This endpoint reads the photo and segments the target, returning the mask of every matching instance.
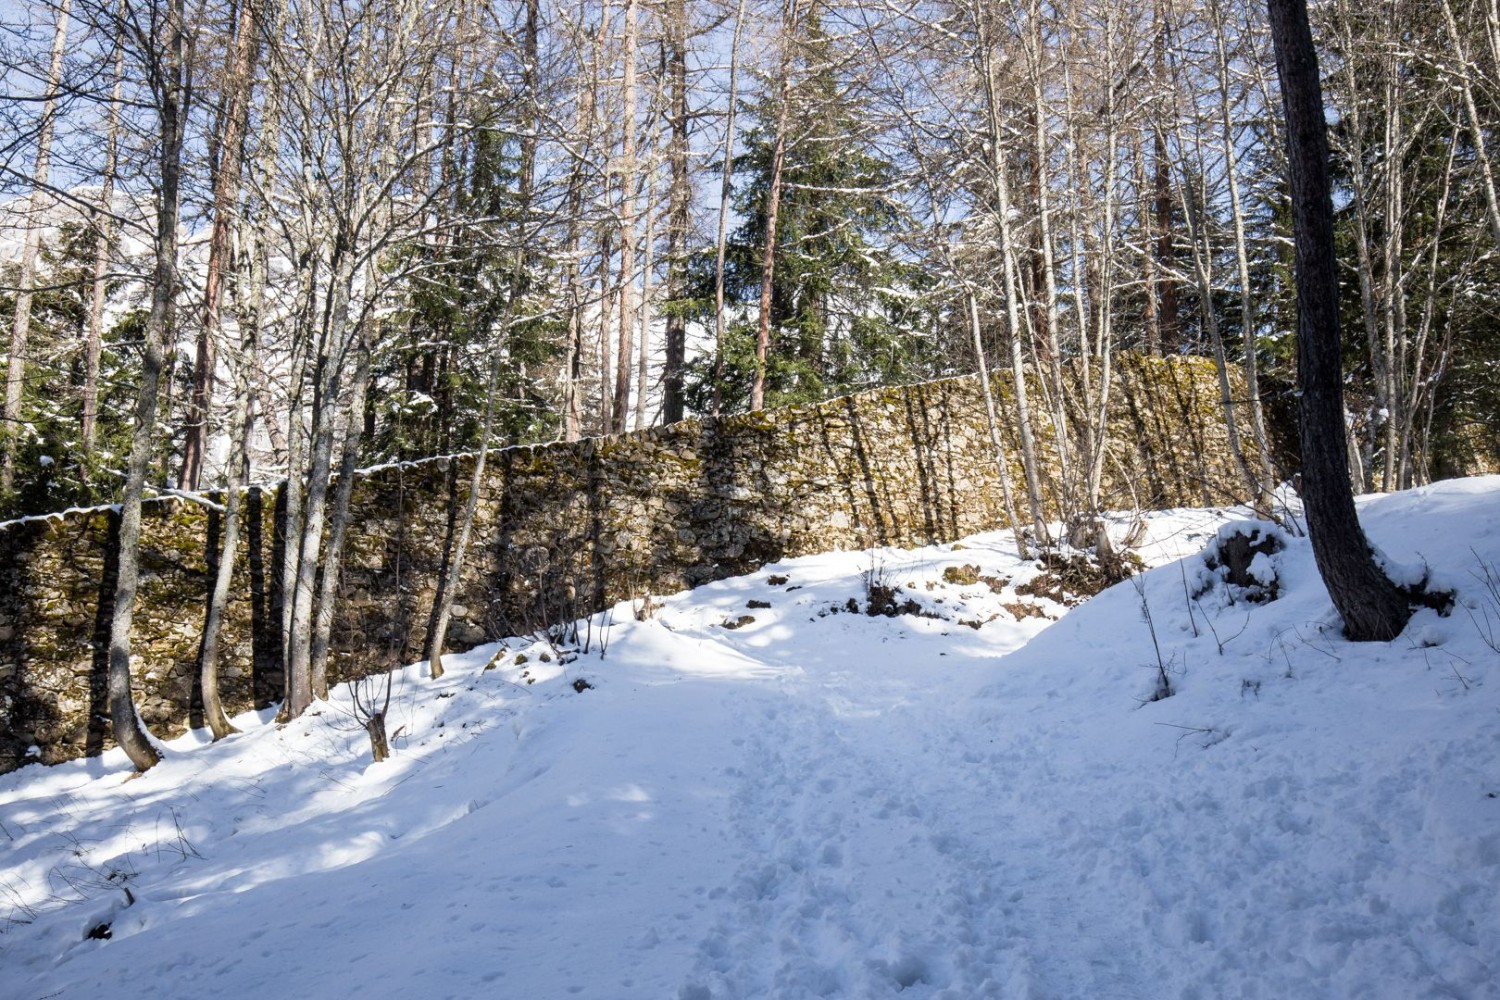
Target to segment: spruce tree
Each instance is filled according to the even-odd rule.
[[[788,90],[788,125],[778,217],[770,318],[772,334],[767,361],[766,404],[771,406],[822,399],[875,386],[930,377],[943,363],[927,331],[928,315],[913,300],[926,281],[923,271],[898,256],[891,245],[902,223],[893,167],[871,144],[862,123],[868,119],[836,68],[834,46],[814,12],[800,20],[794,79]],[[743,222],[730,236],[726,256],[726,296],[733,319],[727,331],[721,393],[726,410],[745,407],[754,370],[756,328],[774,153],[775,98],[767,97],[745,109],[753,125],[746,133],[746,151],[735,160],[735,208]],[[714,360],[704,357],[690,367],[689,402],[701,412],[712,408]],[[696,269],[697,302],[712,303],[713,262],[703,260]]]

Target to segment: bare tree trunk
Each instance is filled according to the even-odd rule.
[[[1229,456],[1240,473],[1247,495],[1260,510],[1270,499],[1263,495],[1262,483],[1245,455],[1229,373],[1229,365],[1219,322],[1219,313],[1214,301],[1214,245],[1204,210],[1209,201],[1207,192],[1194,189],[1194,167],[1184,164],[1179,171],[1179,201],[1184,205],[1191,251],[1191,261],[1198,288],[1199,312],[1213,355],[1220,396],[1219,403],[1225,426]],[[1173,114],[1178,149],[1193,149],[1193,164],[1207,163],[1201,129],[1194,128],[1191,137],[1185,134],[1183,115]],[[1234,161],[1231,157],[1225,164],[1232,178]]]
[[[108,273],[114,248],[116,228],[113,218],[114,189],[118,163],[122,93],[124,78],[124,45],[117,48],[114,77],[106,124],[106,150],[100,194],[100,211],[95,228],[97,241],[85,338],[84,380],[80,426],[80,449],[83,454],[82,475],[87,478],[96,446],[99,388],[99,374]]]
[[[234,300],[241,347],[233,359],[236,401],[228,464],[221,550],[200,652],[200,680],[206,716],[215,741],[237,731],[224,714],[218,684],[219,637],[228,604],[242,517],[242,494],[249,479],[254,418],[257,396],[252,386],[260,374],[259,347],[264,309],[268,240],[266,230],[269,223],[263,206],[258,219],[239,216],[241,275]],[[276,108],[273,88],[263,111],[262,142],[267,145],[275,130]],[[269,151],[264,149],[256,172],[269,188]],[[274,415],[267,414],[267,425],[275,427]]]
[[[1185,189],[1182,200],[1187,211],[1193,265],[1198,285],[1200,312],[1213,354],[1220,398],[1219,402],[1226,430],[1229,455],[1240,474],[1249,495],[1258,508],[1263,504],[1261,482],[1245,457],[1229,377],[1228,364],[1216,308],[1213,301],[1212,260],[1213,250],[1200,207],[1204,203],[1198,193]],[[1183,178],[1184,189],[1190,182],[1190,178]]]
[[[1092,448],[1086,484],[1087,508],[1091,519],[1100,510],[1104,464],[1108,448],[1109,410],[1113,385],[1115,270],[1115,235],[1118,214],[1117,183],[1119,145],[1117,129],[1116,90],[1112,87],[1107,91],[1104,124],[1105,162],[1103,168],[1104,185],[1096,299],[1097,313],[1095,345],[1100,364],[1097,405],[1088,415],[1091,425]],[[1106,55],[1106,79],[1115,79],[1120,69],[1117,62],[1119,12],[1112,8],[1106,10],[1104,47]]]
[[[1414,452],[1418,422],[1430,422],[1438,373],[1428,370],[1428,349],[1438,307],[1442,250],[1446,234],[1445,226],[1454,173],[1454,164],[1459,146],[1459,128],[1455,125],[1449,139],[1447,162],[1441,174],[1441,189],[1435,201],[1435,211],[1423,301],[1422,315],[1413,347],[1409,374],[1406,378],[1405,403],[1402,409],[1401,438],[1398,485],[1402,490],[1427,481],[1426,469],[1419,467],[1418,458],[1426,451]],[[1451,337],[1451,329],[1445,329],[1441,338]]]
[[[599,299],[600,305],[599,328],[599,384],[600,390],[599,413],[601,433],[607,435],[613,432],[613,360],[611,354],[611,329],[612,311],[616,298],[616,291],[611,283],[610,260],[612,253],[612,240],[610,232],[605,232],[601,238],[599,273]]]
[[[1211,7],[1216,27],[1215,35],[1220,103],[1219,107],[1220,151],[1224,158],[1235,241],[1236,262],[1240,289],[1244,376],[1246,381],[1246,402],[1252,438],[1256,451],[1256,507],[1264,511],[1269,511],[1275,477],[1259,385],[1257,313],[1251,276],[1244,210],[1238,174],[1240,155],[1235,139],[1230,88],[1232,69],[1226,42],[1228,28],[1223,10],[1223,0],[1212,0]]]
[[[586,161],[581,147],[592,128],[594,119],[592,92],[581,79],[578,86],[573,159],[570,167],[564,205],[566,219],[564,296],[567,315],[568,343],[565,364],[562,409],[562,436],[564,441],[577,441],[582,435],[582,388],[586,298],[582,262],[582,222]]]
[[[433,612],[430,617],[426,648],[430,677],[435,680],[442,677],[445,671],[442,658],[454,600],[461,582],[470,537],[484,480],[492,434],[494,393],[499,371],[499,353],[493,356],[487,385],[481,429],[481,437],[464,509],[459,520],[458,533],[450,556],[447,575],[440,581]]]
[[[637,314],[633,301],[633,284],[635,279],[636,223],[638,168],[636,161],[637,62],[637,0],[624,0],[624,45],[622,135],[622,150],[619,169],[620,200],[619,205],[620,269],[619,314],[619,331],[611,433],[626,432],[630,410],[631,375],[634,356],[633,337]]]
[[[655,196],[655,170],[648,174],[646,190],[647,211],[645,216],[639,318],[640,329],[637,348],[638,363],[636,378],[637,391],[634,404],[634,430],[642,430],[647,424],[650,352],[651,348],[651,330],[653,307],[653,290],[652,279],[654,262],[655,216],[651,209]]]
[[[1066,391],[1058,309],[1059,298],[1050,188],[1051,179],[1047,174],[1052,142],[1049,130],[1043,64],[1045,52],[1041,29],[1040,2],[1031,0],[1028,14],[1030,25],[1028,54],[1032,87],[1031,123],[1034,141],[1033,160],[1033,192],[1037,207],[1037,242],[1036,269],[1039,273],[1042,299],[1037,308],[1045,330],[1046,365],[1050,379],[1050,401],[1064,502],[1069,505],[1075,482],[1066,411]]]
[[[238,554],[242,500],[245,481],[243,470],[248,459],[252,401],[248,394],[241,391],[237,397],[230,430],[231,444],[225,488],[220,549],[199,656],[199,676],[205,717],[215,741],[239,731],[228,720],[222,703],[218,675],[219,641]],[[245,379],[237,375],[237,389],[243,390]]]
[[[1385,384],[1380,368],[1381,360],[1379,329],[1379,309],[1374,288],[1374,269],[1369,236],[1371,223],[1361,169],[1356,166],[1351,187],[1351,199],[1354,219],[1351,227],[1354,238],[1361,305],[1361,315],[1377,391]],[[1362,490],[1371,483],[1358,449],[1352,451],[1351,458],[1358,463],[1358,472],[1354,477]]]
[[[665,329],[665,353],[662,377],[663,389],[663,423],[673,423],[683,419],[685,411],[683,378],[686,361],[686,317],[684,311],[688,280],[688,243],[691,225],[692,183],[689,160],[689,116],[687,92],[687,51],[688,17],[686,0],[669,0],[663,8],[667,39],[666,67],[668,76],[670,134],[668,156],[670,171],[670,185],[667,226],[667,268],[665,293],[668,306]]]
[[[1456,85],[1460,92],[1475,158],[1478,178],[1484,197],[1487,220],[1496,246],[1500,249],[1500,203],[1487,138],[1495,126],[1492,118],[1487,124],[1482,117],[1474,96],[1473,77],[1478,68],[1470,59],[1467,47],[1454,15],[1450,0],[1441,0],[1444,22],[1454,54],[1463,67]],[[1496,4],[1491,0],[1491,17]],[[1500,61],[1500,52],[1495,57]]]
[[[1009,461],[1006,455],[1001,435],[981,333],[980,315],[975,294],[970,289],[966,294],[973,343],[986,410],[987,425],[1006,511],[1019,556],[1026,559],[1028,551],[1024,530],[1017,509],[1010,477]]]
[[[1137,227],[1141,250],[1139,256],[1142,272],[1143,303],[1142,310],[1142,349],[1149,355],[1158,356],[1162,355],[1162,336],[1158,297],[1157,259],[1152,240],[1152,198],[1148,184],[1145,130],[1137,130],[1133,146],[1136,189]]]
[[[581,252],[578,215],[581,211],[581,189],[570,182],[567,238],[565,242],[568,248],[564,282],[567,319],[567,355],[565,360],[562,411],[562,437],[564,441],[578,441],[582,433],[580,390],[583,372],[583,332],[584,326],[582,280],[578,258]]]
[[[370,741],[373,761],[378,764],[388,759],[390,753],[385,722],[385,713],[381,711],[369,716],[363,724]]]
[[[344,411],[340,464],[329,523],[328,540],[324,548],[313,627],[309,643],[309,684],[313,697],[325,700],[329,694],[328,661],[334,615],[337,605],[342,556],[349,520],[349,505],[357,468],[363,426],[362,415],[370,375],[371,349],[367,338],[361,336],[356,352],[358,359]]]
[[[1398,77],[1395,52],[1388,54],[1386,84],[1384,148],[1387,162],[1384,190],[1385,197],[1382,277],[1385,291],[1379,352],[1378,421],[1371,426],[1371,442],[1380,441],[1381,490],[1387,492],[1393,489],[1396,459],[1396,428],[1402,405],[1399,392],[1398,341],[1405,338],[1404,262],[1401,255],[1405,245],[1405,177],[1401,165],[1406,144],[1401,104],[1402,83]]]
[[[792,74],[792,53],[799,17],[799,0],[790,0],[783,19],[781,65],[778,81],[778,101],[766,213],[766,230],[763,251],[755,370],[750,399],[750,410],[759,410],[765,406],[765,386],[769,349],[777,232],[789,122]]]
[[[1175,237],[1173,229],[1173,213],[1171,165],[1164,126],[1154,129],[1155,141],[1153,152],[1154,180],[1154,199],[1153,208],[1155,235],[1156,310],[1158,319],[1160,348],[1163,354],[1177,354],[1182,348],[1181,314],[1175,271]],[[1168,87],[1168,19],[1161,1],[1155,5],[1156,31],[1153,58],[1153,74],[1157,90],[1162,91]]]
[[[712,411],[716,416],[721,412],[725,327],[725,280],[728,222],[731,199],[739,73],[739,54],[744,24],[745,0],[738,0],[729,71],[729,87],[717,225],[715,283],[715,352]]]
[[[1387,641],[1399,635],[1411,615],[1407,602],[1377,566],[1358,520],[1348,480],[1338,318],[1338,288],[1326,127],[1317,59],[1304,0],[1268,0],[1287,134],[1295,242],[1299,329],[1297,346],[1300,428],[1303,463],[1303,497],[1316,564],[1352,641]]]
[[[1486,29],[1485,37],[1491,60],[1490,70],[1492,75],[1500,73],[1500,0],[1489,0],[1485,13]]]
[[[43,102],[20,265],[9,349],[4,405],[0,415],[0,442],[4,443],[0,457],[0,493],[9,493],[14,487],[17,444],[23,419],[24,382],[32,303],[43,222],[41,216],[52,201],[49,191],[51,155],[58,95],[67,43],[71,0],[62,0],[58,7],[49,65],[46,95]]]
[[[1104,353],[1104,336],[1094,336],[1091,330],[1096,311],[1091,306],[1090,269],[1085,221],[1093,217],[1095,209],[1091,195],[1090,169],[1083,154],[1082,118],[1073,72],[1065,60],[1062,67],[1069,170],[1076,195],[1069,217],[1070,262],[1073,278],[1070,283],[1074,318],[1077,328],[1079,362],[1077,368],[1082,399],[1079,407],[1084,415],[1082,426],[1082,452],[1086,456],[1090,472],[1096,465],[1094,456],[1102,454],[1105,442],[1092,414],[1107,413],[1106,400],[1096,393],[1092,363],[1094,358]],[[1085,482],[1085,496],[1095,491]],[[1152,253],[1148,247],[1143,255],[1150,257]],[[1097,506],[1097,501],[1089,500],[1090,507]]]
[[[196,348],[192,391],[188,408],[182,460],[178,479],[181,489],[196,490],[200,485],[207,447],[210,415],[216,371],[217,339],[219,333],[222,290],[230,256],[230,236],[239,190],[242,146],[248,121],[255,59],[258,43],[253,1],[240,0],[239,16],[227,84],[227,97],[213,186],[214,213],[205,279],[202,321]]]
[[[988,165],[994,190],[996,223],[998,227],[1006,318],[1023,466],[1026,482],[1029,511],[1038,541],[1043,545],[1051,545],[1044,512],[1041,483],[1023,357],[1023,325],[1020,313],[1021,292],[1018,278],[1011,214],[1012,210],[1002,113],[999,100],[994,44],[986,31],[980,31],[978,60],[985,94],[987,140],[992,160]]]
[[[353,246],[352,238],[337,238],[321,320],[319,355],[313,380],[314,388],[305,493],[300,529],[296,538],[296,569],[290,594],[291,608],[286,700],[282,712],[289,718],[298,718],[319,694],[314,688],[313,649],[316,634],[317,584],[329,507],[329,491],[341,398],[346,387],[343,372],[351,290],[354,279],[348,253],[339,248]]]
[[[159,761],[160,755],[143,729],[135,710],[131,687],[131,630],[139,582],[139,551],[142,503],[146,471],[150,464],[164,351],[173,327],[174,301],[178,279],[176,266],[181,154],[190,94],[191,45],[185,33],[181,0],[170,0],[159,30],[158,52],[150,57],[156,60],[162,84],[157,93],[159,126],[160,185],[157,211],[155,261],[152,279],[152,304],[147,323],[131,450],[122,504],[119,537],[118,578],[110,635],[108,697],[114,738],[138,770],[146,770]]]

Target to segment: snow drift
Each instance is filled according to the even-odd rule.
[[[1394,643],[1354,645],[1342,640],[1304,537],[1275,529],[1281,550],[1254,556],[1254,588],[1232,583],[1201,554],[1236,512],[1180,511],[1152,516],[1144,558],[1158,567],[1071,611],[1048,597],[1001,533],[950,546],[809,557],[593,619],[587,654],[520,639],[455,658],[439,683],[414,666],[397,675],[394,759],[372,766],[344,693],[288,727],[245,715],[246,734],[212,746],[198,733],[173,743],[165,763],[133,781],[121,754],[0,777],[0,993],[13,997],[250,995],[316,997],[1061,997],[1498,997],[1500,838],[1500,478],[1448,483],[1364,503],[1363,521],[1387,558],[1457,592],[1448,618],[1423,609]],[[898,614],[865,614],[875,586]],[[1151,700],[1164,674],[1172,694]]]

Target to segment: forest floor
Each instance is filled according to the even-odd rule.
[[[1230,584],[1203,556],[1244,512],[1193,509],[1151,515],[1140,556],[1154,568],[1070,610],[1001,532],[931,548],[811,556],[663,599],[643,621],[627,603],[589,622],[587,653],[520,638],[453,657],[437,683],[417,663],[394,676],[391,760],[373,765],[345,689],[286,727],[264,713],[239,717],[244,734],[212,746],[202,732],[169,743],[163,764],[133,780],[122,754],[0,776],[0,996],[25,1000],[59,997],[722,998],[1394,998],[1500,997],[1500,477],[1455,482],[1362,502],[1362,520],[1396,573],[1455,589],[1458,604],[1447,618],[1423,609],[1394,643],[1353,645],[1342,638],[1305,538],[1260,526],[1286,547],[1256,558],[1245,586]],[[867,615],[871,596],[893,615]]]

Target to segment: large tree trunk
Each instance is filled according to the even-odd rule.
[[[1304,505],[1317,566],[1352,641],[1387,641],[1400,634],[1411,614],[1407,601],[1376,565],[1357,516],[1348,479],[1338,315],[1338,291],[1326,127],[1317,59],[1304,0],[1269,0],[1268,4],[1287,131],[1287,150],[1292,200],[1298,308],[1298,381]]]
[[[162,51],[158,56],[163,84],[158,93],[160,181],[151,310],[147,321],[141,379],[136,401],[135,422],[121,514],[116,595],[110,633],[108,698],[113,736],[138,770],[146,770],[159,761],[160,755],[141,726],[132,697],[130,635],[139,582],[139,543],[145,474],[151,460],[164,348],[171,333],[177,280],[177,241],[181,155],[187,107],[187,75],[191,57],[182,17],[181,0],[169,5],[161,30]]]
[[[232,438],[224,496],[221,543],[213,587],[200,650],[199,669],[204,715],[215,741],[239,731],[229,722],[220,697],[218,675],[219,641],[229,596],[238,549],[244,476],[242,472],[249,449],[252,403],[247,393],[240,392],[230,432]],[[239,389],[243,389],[244,379],[237,379]]]
[[[356,475],[363,420],[364,403],[370,376],[370,343],[362,339],[355,351],[359,358],[343,409],[343,432],[340,464],[329,523],[328,540],[324,547],[312,633],[309,640],[309,685],[314,698],[325,699],[329,696],[328,665],[334,616],[337,605],[342,556],[349,523],[351,494]],[[370,337],[369,341],[378,341],[379,337]]]
[[[314,619],[320,558],[326,552],[323,542],[329,512],[329,493],[341,398],[348,387],[341,368],[348,361],[350,297],[354,281],[353,264],[336,250],[335,259],[329,267],[331,282],[323,307],[320,355],[313,381],[315,388],[300,531],[294,540],[296,569],[289,595],[283,598],[291,602],[286,679],[286,697],[281,714],[287,718],[298,718],[320,694],[313,687],[313,646],[316,628]],[[336,245],[350,246],[353,241],[345,235]]]

